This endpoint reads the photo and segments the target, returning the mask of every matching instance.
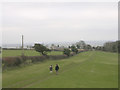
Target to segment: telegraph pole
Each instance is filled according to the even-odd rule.
[[[24,39],[23,41],[24,37],[22,34],[22,55],[24,55]]]

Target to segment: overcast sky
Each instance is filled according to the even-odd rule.
[[[76,2],[72,3],[68,2],[64,3],[62,2],[56,3],[48,2],[42,3],[44,2],[35,3],[37,2],[29,3],[17,3],[14,2],[10,3],[3,3],[2,6],[2,43],[5,44],[19,44],[21,41],[21,36],[23,33],[25,43],[44,42],[62,42],[66,41],[67,42],[83,40],[85,41],[106,40],[117,40],[118,38],[118,10],[117,3],[115,2],[98,2],[100,3],[94,2]]]

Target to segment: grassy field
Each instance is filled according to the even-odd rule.
[[[88,52],[84,52],[72,57],[68,58],[69,59],[55,60],[47,60],[43,62],[35,64],[31,64],[31,65],[19,68],[16,68],[12,70],[8,71],[4,71],[2,75],[3,75],[3,82],[2,86],[8,88],[14,87],[17,88],[117,88],[118,86],[118,58],[117,54],[113,53],[103,52],[94,51],[90,51]],[[52,64],[54,67],[56,63],[59,64],[60,68],[59,73],[58,75],[55,74],[55,70],[53,73],[49,73],[49,66]]]
[[[2,57],[6,57],[17,56],[21,56],[22,50],[3,50],[2,53]],[[27,56],[37,56],[42,55],[40,53],[35,51],[36,50],[24,50],[24,54]],[[48,55],[62,55],[64,53],[60,51],[51,51],[53,52],[48,52]]]

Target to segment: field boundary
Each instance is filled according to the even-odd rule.
[[[21,66],[20,65],[22,64],[27,65],[31,63],[41,62],[48,59],[51,60],[51,59],[54,60],[59,60],[67,58],[71,57],[78,54],[82,52],[80,52],[76,54],[76,53],[69,54],[71,55],[69,57],[66,55],[54,55],[40,56],[26,56],[22,55],[24,56],[10,57],[6,57],[2,58],[2,67],[3,71],[9,67]]]

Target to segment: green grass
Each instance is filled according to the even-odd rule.
[[[21,56],[22,52],[22,50],[3,50],[2,53],[2,57],[6,57],[17,56]],[[24,54],[27,56],[37,56],[42,55],[40,53],[35,51],[36,50],[24,50]],[[48,52],[48,55],[62,55],[64,53],[60,51],[51,51],[53,52]]]
[[[31,64],[31,65],[19,68],[16,68],[12,70],[8,71],[4,71],[2,75],[3,75],[3,87],[15,88],[117,88],[118,86],[118,55],[115,53],[102,52],[94,51],[90,51],[88,52],[84,52],[72,57],[68,58],[69,59],[55,60],[46,60],[46,61],[35,64]],[[53,74],[49,73],[49,66],[52,64],[54,67],[56,63],[59,64],[60,68],[59,73],[60,74],[56,75],[54,70]]]

